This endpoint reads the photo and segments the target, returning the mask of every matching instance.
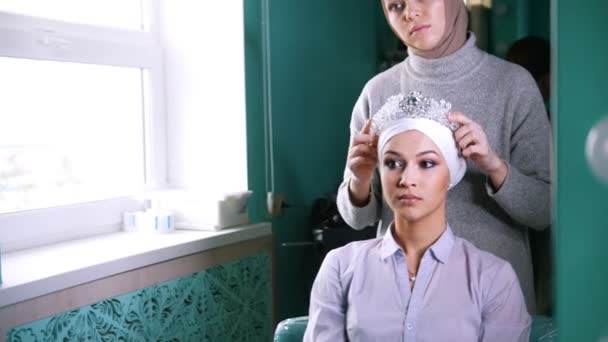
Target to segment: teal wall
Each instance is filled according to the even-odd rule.
[[[470,0],[468,9],[471,16],[470,29],[477,33],[477,46],[484,50],[500,57],[504,57],[510,45],[517,40],[530,35],[543,37],[548,40],[550,36],[550,0],[492,0],[490,9],[482,5],[472,5]]]
[[[244,0],[244,19],[245,61],[246,110],[247,118],[248,176],[249,190],[253,191],[248,205],[250,220],[255,223],[269,220],[266,210],[265,194],[266,190],[266,173],[265,168],[267,156],[265,152],[264,98],[263,81],[263,52],[262,41],[263,37],[262,26],[262,0]]]
[[[219,341],[268,341],[272,339],[273,329],[271,320],[270,263],[269,257],[265,252],[256,255],[113,298],[13,328],[8,333],[7,342],[76,341]]]
[[[490,31],[491,29],[490,40],[490,52],[501,57],[505,56],[510,44],[528,34],[528,0],[494,0],[492,2]]]
[[[515,41],[527,36],[539,36],[549,40],[550,36],[550,0],[493,0],[491,9],[474,9],[474,13],[480,13],[484,18],[480,20],[487,29],[482,38],[484,41],[481,46],[491,53],[504,58],[509,46]]]
[[[272,130],[274,155],[275,193],[284,195],[289,206],[283,215],[272,219],[276,256],[279,319],[307,314],[310,287],[318,265],[314,246],[282,247],[283,242],[312,241],[312,226],[309,218],[313,200],[336,190],[342,176],[348,144],[350,115],[354,104],[366,81],[375,74],[378,62],[377,29],[376,14],[380,5],[378,1],[361,1],[345,3],[323,0],[295,1],[273,0],[245,0],[245,26],[249,186],[254,192],[250,214],[254,221],[269,219],[265,211],[266,177],[264,143],[264,123],[262,37],[263,1],[268,1],[270,32]]]
[[[528,24],[529,34],[532,35],[541,37],[550,40],[550,0],[529,0],[528,9],[529,17]]]
[[[608,0],[587,0],[583,2],[572,0],[552,0],[552,37],[554,67],[552,110],[555,114],[554,134],[556,146],[554,203],[556,267],[556,316],[560,342],[603,342],[608,340],[608,250],[605,245],[608,240],[608,184],[603,183],[593,174],[586,156],[587,145],[591,129],[602,120],[608,118],[608,102],[606,82],[608,78],[608,22],[606,18],[608,11]],[[598,132],[597,143],[603,142],[602,133]]]

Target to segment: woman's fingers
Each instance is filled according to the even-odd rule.
[[[372,122],[371,119],[368,119],[364,125],[361,131],[360,130],[360,134],[368,134],[370,133],[371,125]]]
[[[376,160],[377,156],[375,148],[370,146],[366,144],[359,144],[352,147],[349,152],[350,157],[349,158],[351,159],[357,157],[363,157],[369,159]]]
[[[473,131],[473,127],[470,125],[466,125],[458,128],[454,133],[454,137],[457,142],[459,141],[465,136],[469,134]]]
[[[463,156],[467,157],[475,153],[482,153],[487,142],[485,133],[480,125],[463,114],[458,112],[449,113],[449,120],[457,123],[461,125],[453,134],[458,146],[463,153]],[[468,150],[466,156],[463,152],[471,146],[476,146],[475,150]]]
[[[353,136],[353,141],[352,145],[355,146],[361,144],[370,145],[374,145],[375,147],[374,141],[378,141],[376,137],[369,134],[358,133]]]
[[[454,123],[457,123],[461,125],[466,125],[474,121],[467,117],[467,116],[460,112],[452,112],[448,114],[448,120]]]
[[[358,173],[356,171],[361,169],[362,168],[369,169],[373,170],[376,166],[376,161],[362,156],[358,156],[351,159],[349,164],[352,172],[356,174]]]
[[[352,147],[349,151],[349,164],[352,169],[356,169],[361,167],[374,168],[377,163],[377,157],[376,148],[366,144],[360,144]]]
[[[461,113],[453,112],[448,115],[448,119],[452,122],[460,124],[460,126],[454,133],[454,137],[461,152],[462,156],[473,161],[482,171],[488,174],[500,168],[495,165],[505,165],[492,149],[488,141],[487,136],[482,126]]]
[[[461,150],[462,150],[466,149],[470,145],[478,143],[478,141],[474,133],[470,132],[458,140],[457,141],[458,145]]]
[[[378,138],[376,134],[370,134],[371,126],[371,119],[368,119],[363,127],[360,132],[354,135],[352,145],[354,146],[360,144],[364,144],[374,146],[376,146]]]
[[[474,144],[462,149],[462,155],[466,158],[470,158],[473,156],[481,154],[481,148],[477,145]]]

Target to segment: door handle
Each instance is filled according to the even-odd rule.
[[[281,194],[275,194],[271,192],[267,192],[267,208],[268,212],[271,217],[278,217],[283,215],[285,209],[293,207],[286,202],[286,197]]]
[[[587,162],[592,172],[599,180],[608,185],[608,115],[606,115],[592,127],[587,136],[585,150]]]

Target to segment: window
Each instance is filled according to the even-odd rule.
[[[220,3],[179,2],[162,0],[59,0],[50,2],[30,0],[2,0],[0,6],[0,106],[0,249],[7,251],[118,230],[123,211],[140,209],[143,204],[142,192],[173,187],[194,189],[215,196],[219,193],[246,190],[246,158],[242,2]],[[225,138],[226,131],[233,135],[229,140]]]
[[[100,26],[118,28],[128,30],[141,30],[145,29],[143,21],[145,8],[142,5],[151,5],[145,1],[139,0],[89,0],[85,1],[75,0],[55,0],[51,1],[29,0],[3,0],[0,6],[0,10],[7,12],[67,22],[96,26]]]
[[[127,195],[140,191],[144,184],[144,157],[142,70],[131,68],[15,58],[0,57],[0,94],[4,94],[0,106],[0,207],[0,213],[42,208]]]

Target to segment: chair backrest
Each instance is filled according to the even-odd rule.
[[[551,318],[544,316],[533,316],[533,318],[530,337],[529,342],[552,342],[557,341],[557,331],[555,327]]]
[[[302,342],[308,321],[308,316],[303,316],[301,317],[291,318],[281,321],[277,326],[274,337],[274,342]]]

